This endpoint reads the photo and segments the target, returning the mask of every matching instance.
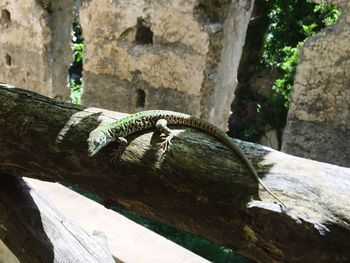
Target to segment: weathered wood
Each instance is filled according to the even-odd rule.
[[[68,219],[61,215],[49,201],[32,186],[24,182],[22,178],[1,174],[0,179],[0,238],[11,250],[21,262],[28,262],[32,263],[41,262],[45,263],[50,262],[89,262],[93,263],[108,262],[114,262],[112,256],[107,247],[105,240],[99,237],[89,235]]]
[[[273,198],[260,187],[240,160],[218,141],[205,133],[182,127],[176,127],[179,136],[173,140],[173,154],[168,153],[163,156],[161,151],[157,149],[158,136],[153,136],[153,132],[146,133],[135,138],[128,147],[119,163],[109,162],[114,145],[107,146],[94,159],[87,156],[87,139],[90,131],[102,122],[107,123],[119,118],[121,114],[90,108],[84,109],[80,107],[62,103],[22,90],[0,87],[0,168],[4,173],[25,176],[52,181],[64,181],[76,184],[100,196],[109,204],[119,204],[143,214],[233,248],[237,251],[259,262],[339,262],[350,261],[350,169],[290,156],[255,144],[236,141],[252,161],[264,183],[285,202],[289,209],[283,212]]]

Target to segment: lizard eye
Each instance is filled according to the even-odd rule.
[[[90,156],[94,156],[98,151],[106,145],[108,144],[108,138],[106,138],[106,134],[102,131],[98,130],[95,130],[90,133],[88,141],[89,141],[89,149],[88,147],[89,154]]]
[[[98,138],[98,139],[94,141],[94,145],[96,146],[101,144],[103,142],[103,138]]]

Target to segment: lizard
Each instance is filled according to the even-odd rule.
[[[243,151],[233,142],[229,136],[217,127],[204,120],[197,118],[187,114],[172,111],[162,110],[149,110],[147,111],[143,111],[126,116],[110,124],[99,127],[90,132],[88,143],[88,152],[89,156],[93,156],[99,152],[100,150],[111,142],[117,141],[120,145],[114,153],[114,159],[120,158],[128,144],[126,137],[137,132],[148,130],[156,128],[162,133],[163,140],[162,147],[166,152],[169,149],[171,142],[175,135],[167,125],[181,125],[191,127],[206,132],[227,146],[232,152],[236,153],[249,169],[251,173],[260,185],[273,197],[285,207],[287,206],[266,186],[258,175],[254,167]]]

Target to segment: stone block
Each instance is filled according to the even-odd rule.
[[[286,129],[285,128],[282,150],[290,154],[345,166],[350,166],[350,89],[349,85],[350,81],[350,1],[336,0],[328,1],[339,6],[341,12],[341,16],[338,22],[334,25],[325,29],[319,34],[310,38],[303,46],[299,55],[299,61],[296,73]]]
[[[71,40],[71,36],[73,0],[56,1],[50,0],[21,0],[20,4],[15,0],[0,0],[0,82],[17,86],[40,93],[47,96],[54,97],[58,99],[67,100],[70,92],[67,86],[68,68],[72,59],[70,44]]]
[[[163,1],[129,0],[113,1],[91,0],[83,2],[80,12],[80,21],[83,31],[85,42],[84,71],[84,91],[81,103],[87,106],[97,106],[109,109],[131,113],[142,110],[153,109],[165,109],[181,111],[206,119],[221,127],[226,128],[236,82],[237,69],[253,4],[249,1],[220,1],[219,4],[211,0],[204,1],[186,0]]]

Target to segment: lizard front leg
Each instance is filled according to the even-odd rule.
[[[120,160],[122,155],[126,148],[128,143],[127,139],[123,137],[118,137],[116,141],[119,143],[118,148],[113,151],[111,155],[113,155],[112,156],[111,160],[113,161]]]
[[[170,130],[167,126],[167,120],[163,119],[159,119],[156,123],[156,128],[162,133],[161,136],[163,138],[162,147],[165,152],[169,150],[170,149],[171,141],[174,137],[175,136],[171,129]]]

